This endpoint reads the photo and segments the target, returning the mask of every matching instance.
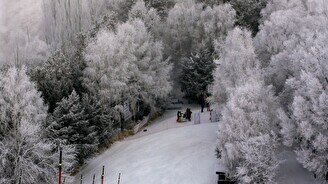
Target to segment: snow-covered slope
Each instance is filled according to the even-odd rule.
[[[278,155],[278,157],[281,161],[281,165],[280,163],[277,174],[277,182],[280,184],[324,184],[324,181],[317,179],[314,178],[313,174],[304,168],[302,166],[296,159],[296,157],[295,153],[287,148],[285,148],[283,152],[282,150]]]
[[[165,130],[164,131],[116,143],[107,151],[91,161],[87,165],[76,178],[78,184],[81,173],[84,178],[83,183],[92,183],[92,176],[96,173],[96,183],[100,183],[101,168],[103,164],[105,167],[105,184],[112,184],[117,183],[118,174],[122,172],[121,184],[208,184],[216,182],[217,161],[215,154],[217,123],[206,123],[198,125],[193,125]]]
[[[92,178],[95,173],[96,177],[95,183],[100,183],[101,171],[102,166],[105,165],[105,184],[117,184],[118,175],[122,172],[121,184],[213,184],[217,183],[217,177],[215,172],[219,170],[223,171],[224,167],[216,157],[215,152],[217,137],[218,123],[209,123],[209,112],[201,113],[201,124],[194,126],[192,122],[180,123],[175,123],[175,110],[167,112],[150,126],[145,128],[147,132],[142,131],[135,135],[121,142],[117,142],[108,150],[102,154],[88,162],[88,163],[76,177],[75,183],[79,184],[81,174],[83,174],[83,183],[88,184],[92,184]],[[293,152],[287,150],[282,152],[278,155],[281,162],[277,175],[277,180],[278,184],[320,184],[321,182],[314,179],[312,174],[305,169],[297,161]],[[195,107],[191,109],[194,112],[200,111]]]

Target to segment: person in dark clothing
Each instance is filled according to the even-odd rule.
[[[190,108],[187,108],[185,113],[186,117],[187,120],[190,121],[191,121],[191,117],[192,113]]]
[[[202,112],[204,112],[204,110],[206,103],[205,95],[203,93],[200,97],[201,111]]]

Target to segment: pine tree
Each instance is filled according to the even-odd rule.
[[[36,82],[39,90],[40,90],[45,101],[49,107],[49,112],[53,112],[55,108],[57,103],[61,101],[62,98],[69,96],[69,95],[73,89],[74,81],[72,73],[72,70],[69,59],[63,52],[57,51],[53,56],[48,59],[43,65],[32,70],[31,75],[32,80]]]
[[[111,115],[111,110],[110,104],[105,105],[100,101],[99,100],[96,95],[90,94],[85,94],[87,93],[83,94],[82,103],[86,117],[90,124],[90,126],[94,126],[95,128],[97,140],[96,140],[99,144],[98,148],[102,148],[107,146],[114,134],[114,119]],[[120,125],[116,125],[117,128]]]
[[[86,34],[78,34],[74,40],[68,44],[64,45],[61,50],[55,51],[51,57],[45,62],[39,66],[29,69],[31,70],[30,75],[33,81],[35,81],[39,90],[42,92],[42,96],[49,107],[49,112],[53,112],[56,107],[58,102],[60,102],[62,98],[69,96],[74,89],[78,95],[82,95],[85,90],[82,84],[83,77],[83,71],[86,66],[86,62],[83,54],[86,47]]]
[[[0,84],[0,110],[1,114],[0,119],[0,154],[1,162],[0,167],[1,183],[18,183],[20,177],[22,183],[30,184],[39,183],[53,183],[55,180],[55,173],[53,165],[53,159],[51,151],[51,144],[47,143],[43,137],[43,128],[47,114],[47,108],[44,104],[39,92],[36,89],[34,84],[28,78],[25,67],[20,68],[10,67],[1,75]]]
[[[180,75],[181,86],[186,95],[191,98],[196,99],[198,98],[200,94],[207,93],[208,93],[208,88],[206,88],[214,82],[213,75],[213,73],[215,68],[215,64],[213,60],[212,54],[211,52],[206,50],[203,50],[198,53],[194,54],[189,58],[184,58],[181,63],[181,77]]]
[[[256,34],[259,30],[260,21],[261,17],[261,10],[266,7],[268,0],[231,0],[230,2],[233,7],[236,11],[237,15],[237,25],[242,26],[250,30],[252,30],[253,35],[257,35]]]
[[[76,160],[79,164],[83,164],[85,160],[91,156],[96,150],[98,145],[97,135],[94,126],[90,125],[90,124],[85,114],[84,109],[80,102],[80,98],[74,90],[68,98],[63,98],[62,101],[57,104],[58,105],[52,114],[50,118],[50,123],[47,129],[49,137],[55,140],[58,139],[65,144],[72,145],[76,148]]]

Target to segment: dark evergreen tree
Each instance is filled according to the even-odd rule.
[[[36,82],[38,90],[42,92],[42,96],[44,100],[49,106],[49,112],[53,112],[56,106],[56,103],[60,102],[63,97],[67,97],[72,92],[73,88],[73,82],[68,58],[61,52],[58,51],[41,66],[36,68],[31,72],[31,76],[32,80]]]
[[[181,70],[180,81],[182,89],[185,93],[187,97],[194,99],[197,99],[200,94],[208,93],[207,88],[207,87],[214,82],[213,73],[215,68],[215,64],[213,60],[212,54],[213,53],[207,50],[202,50],[197,53],[191,54],[193,55],[189,58],[183,58],[181,61]]]
[[[164,18],[167,16],[168,12],[175,4],[175,0],[144,0],[144,2],[145,2],[147,6],[155,8],[158,12],[161,17]]]
[[[59,141],[69,145],[75,146],[76,152],[76,160],[79,164],[83,164],[84,160],[93,154],[97,149],[98,144],[97,133],[94,126],[90,123],[86,116],[85,111],[80,102],[80,99],[77,93],[74,90],[68,98],[63,98],[62,101],[57,104],[57,106],[52,114],[49,119],[50,123],[47,129],[49,137],[55,140],[59,138]]]
[[[252,30],[253,35],[257,35],[256,34],[259,30],[260,21],[261,17],[261,10],[266,7],[268,0],[231,0],[230,3],[236,11],[237,15],[237,25],[245,27],[251,30]]]
[[[109,108],[112,108],[110,107],[106,107],[101,103],[96,95],[93,95],[85,93],[83,96],[82,103],[85,110],[85,114],[90,124],[91,125],[95,127],[95,130],[97,134],[97,140],[99,143],[98,148],[106,147],[110,141],[110,139],[113,135],[113,118],[110,114]]]
[[[38,90],[42,92],[42,97],[49,107],[48,111],[52,113],[55,108],[57,103],[61,101],[63,97],[68,97],[74,89],[81,96],[84,90],[82,83],[82,79],[83,71],[86,66],[84,57],[83,53],[86,46],[85,43],[87,37],[83,34],[79,34],[73,41],[63,45],[61,50],[55,52],[43,65],[36,67],[30,71],[31,79],[37,83]]]

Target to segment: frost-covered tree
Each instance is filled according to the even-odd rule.
[[[163,60],[162,52],[163,48],[161,42],[155,41],[151,34],[147,31],[145,24],[139,19],[135,19],[117,26],[116,33],[106,30],[100,31],[94,41],[89,44],[86,50],[87,67],[85,70],[85,84],[88,90],[94,95],[98,96],[99,101],[110,111],[116,120],[120,121],[120,114],[122,107],[122,103],[126,100],[133,104],[139,98],[153,105],[158,98],[164,98],[170,90],[169,76],[170,66],[167,62]]]
[[[213,77],[213,73],[215,69],[215,64],[213,60],[212,53],[212,52],[205,50],[203,50],[198,53],[196,53],[189,58],[183,58],[181,62],[180,62],[182,70],[180,78],[182,90],[184,91],[189,98],[198,99],[198,98],[201,94],[208,93],[208,86],[212,84],[214,80]]]
[[[86,116],[85,111],[80,102],[80,98],[74,90],[68,98],[63,98],[54,111],[49,119],[49,124],[47,128],[47,136],[54,140],[58,140],[63,143],[69,145],[74,146],[76,150],[76,160],[79,164],[83,164],[85,160],[91,156],[96,150],[98,145],[98,139],[97,134],[93,125],[91,125]]]
[[[169,11],[165,26],[167,30],[166,31],[167,34],[165,40],[167,45],[166,48],[169,55],[173,57],[173,59],[178,59],[181,57],[187,57],[194,51],[199,47],[202,40],[201,35],[202,37],[199,27],[200,16],[203,9],[203,4],[197,4],[193,1],[180,1]]]
[[[155,8],[159,13],[159,15],[163,18],[165,18],[167,15],[169,10],[175,5],[176,1],[177,0],[144,0],[147,6]]]
[[[205,37],[203,41],[205,44],[207,48],[212,48],[214,44],[214,41],[218,40],[221,41],[227,36],[228,32],[229,31],[233,29],[236,21],[236,13],[232,6],[229,4],[221,4],[223,5],[216,6],[216,5],[212,7],[208,6],[207,7],[203,12],[202,10],[200,23],[202,24],[203,33],[205,34]]]
[[[327,33],[317,33],[316,37],[296,47],[290,56],[291,62],[294,63],[295,77],[286,80],[286,84],[285,91],[291,91],[290,104],[286,113],[281,112],[282,128],[282,134],[288,141],[284,143],[289,146],[293,146],[296,150],[298,156],[298,160],[303,163],[304,167],[314,172],[319,176],[323,177],[325,176],[328,165],[325,161],[328,157],[327,156],[328,147],[327,142],[328,138],[327,129],[327,92],[328,80],[327,50],[325,46],[327,39]],[[291,114],[288,116],[285,114]]]
[[[170,79],[169,74],[171,70],[171,65],[169,65],[168,61],[163,59],[163,45],[161,41],[156,41],[152,35],[147,30],[143,21],[136,20],[129,23],[132,27],[122,27],[121,34],[120,32],[116,33],[119,38],[123,38],[125,34],[128,35],[132,34],[134,36],[131,37],[136,46],[131,48],[132,53],[135,57],[136,61],[130,61],[131,67],[131,77],[129,80],[129,92],[132,97],[141,97],[141,100],[145,101],[153,107],[155,108],[156,100],[166,98],[171,89]],[[131,40],[128,39],[123,42],[130,42]],[[134,67],[137,70],[133,70]]]
[[[252,35],[250,31],[238,27],[228,33],[227,37],[223,43],[218,42],[216,50],[219,56],[218,64],[213,89],[214,98],[216,103],[224,105],[221,111],[222,119],[221,117],[218,140],[219,140],[217,152],[219,157],[223,159],[228,169],[228,175],[242,183],[273,183],[273,181],[278,162],[275,156],[275,151],[278,145],[277,138],[277,134],[279,131],[277,112],[279,105],[271,87],[265,85],[260,66],[260,62],[257,58],[253,44]]]
[[[222,112],[222,119],[220,125],[218,136],[218,155],[223,159],[227,166],[229,175],[242,183],[272,183],[275,174],[275,170],[278,164],[274,154],[277,147],[276,133],[278,130],[278,119],[276,115],[276,111],[278,107],[277,101],[271,88],[265,85],[261,77],[255,75],[244,84],[237,87],[235,89],[230,95],[229,100]]]
[[[307,1],[294,0],[290,1],[274,1],[268,5],[267,9],[263,9],[263,14],[265,14],[268,19],[264,21],[260,31],[255,38],[255,44],[258,55],[261,61],[261,65],[266,68],[267,82],[274,85],[278,94],[283,91],[285,83],[287,79],[295,76],[299,76],[300,72],[299,62],[292,62],[291,55],[294,49],[298,47],[300,43],[305,47],[309,47],[304,44],[312,40],[310,38],[315,38],[317,33],[324,33],[327,29],[325,25],[327,22],[327,18],[324,13],[320,13],[319,8],[317,9],[311,10],[310,6]]]
[[[165,40],[167,43],[169,51],[166,51],[173,57],[186,57],[190,56],[192,52],[196,52],[200,48],[213,46],[213,41],[222,37],[226,36],[227,32],[233,28],[235,21],[235,12],[231,5],[227,4],[212,7],[208,6],[204,8],[202,3],[196,3],[193,1],[181,1],[176,4],[169,12],[166,22],[166,31]]]
[[[54,183],[55,170],[52,164],[53,160],[51,152],[51,144],[45,142],[42,136],[43,134],[43,128],[47,114],[47,108],[44,104],[39,92],[36,90],[35,85],[31,82],[26,74],[26,70],[23,66],[22,68],[10,67],[1,75],[0,84],[0,110],[1,114],[0,119],[0,149],[1,161],[0,167],[1,183],[18,183],[21,177],[21,182],[26,184],[43,183]]]
[[[128,19],[129,13],[128,13],[131,9],[133,5],[138,1],[136,0],[106,0],[106,4],[107,8],[108,11],[115,12],[115,13],[120,21],[121,22],[126,22]]]
[[[31,0],[23,1],[16,1],[2,0],[0,4],[1,4],[0,13],[1,11],[0,26],[0,63],[2,64],[6,63],[15,64],[23,64],[27,65],[32,64],[43,62],[47,58],[49,53],[47,44],[43,41],[42,32],[40,28],[41,18],[41,7],[42,1],[35,1]],[[30,6],[31,3],[34,6]]]
[[[243,160],[237,168],[237,177],[240,183],[266,183],[271,184],[275,183],[275,173],[277,169],[279,163],[277,157],[276,159],[277,142],[276,138],[267,134],[258,136],[252,137],[245,141],[238,142]]]
[[[294,137],[296,138],[294,145],[296,144],[296,151],[298,160],[309,170],[317,174],[317,176],[324,178],[326,176],[328,168],[328,121],[327,123],[328,115],[328,99],[327,88],[328,86],[327,75],[325,80],[321,80],[311,73],[303,72],[298,80],[293,78],[287,82],[296,89],[291,109],[293,114],[294,128],[296,129]],[[294,136],[289,134],[284,134],[288,136]]]
[[[174,64],[172,75],[176,85],[175,89],[179,88],[177,84],[181,83],[180,78],[178,77],[181,72],[187,72],[182,70],[179,63],[183,57],[189,58],[193,53],[197,53],[205,49],[214,50],[214,44],[215,40],[223,41],[226,36],[228,31],[232,29],[235,21],[235,10],[228,4],[219,5],[221,6],[207,7],[200,3],[196,3],[193,1],[179,1],[169,12],[165,25],[164,44],[165,42],[165,55],[170,56],[171,60]]]
[[[322,177],[326,176],[327,166],[327,121],[326,105],[327,77],[327,51],[325,44],[327,41],[327,23],[327,11],[325,3],[320,1],[302,1],[298,0],[286,1],[273,1],[269,3],[267,7],[262,13],[265,19],[260,31],[256,37],[256,44],[263,68],[265,67],[267,78],[266,82],[274,85],[276,93],[279,94],[281,105],[279,112],[281,131],[284,145],[290,146],[296,151],[298,160],[302,163],[304,167]]]
[[[228,33],[226,40],[221,44],[217,44],[216,51],[219,56],[218,65],[215,74],[215,80],[214,84],[213,93],[217,103],[225,103],[230,93],[234,91],[234,88],[244,83],[257,72],[260,71],[253,68],[259,68],[259,62],[256,56],[251,35],[251,32],[238,27]]]
[[[129,13],[129,20],[140,19],[144,22],[149,31],[153,34],[154,38],[160,39],[163,30],[163,26],[161,22],[161,19],[156,10],[157,9],[152,8],[148,9],[146,6],[144,1],[142,0],[138,0],[132,7]]]
[[[101,0],[94,1],[84,0],[69,0],[71,1],[63,0],[54,1],[52,0],[45,0],[42,4],[43,13],[42,22],[42,28],[44,32],[44,37],[45,41],[55,49],[60,48],[61,45],[73,40],[76,34],[84,31],[88,31],[91,27],[104,13],[106,9],[105,2],[107,1]]]
[[[230,3],[236,11],[237,15],[236,17],[237,19],[237,25],[240,26],[244,27],[252,31],[253,35],[255,35],[258,31],[261,18],[261,10],[267,6],[268,0],[197,0],[197,2],[201,2],[207,5],[212,6],[219,5],[225,3]]]

